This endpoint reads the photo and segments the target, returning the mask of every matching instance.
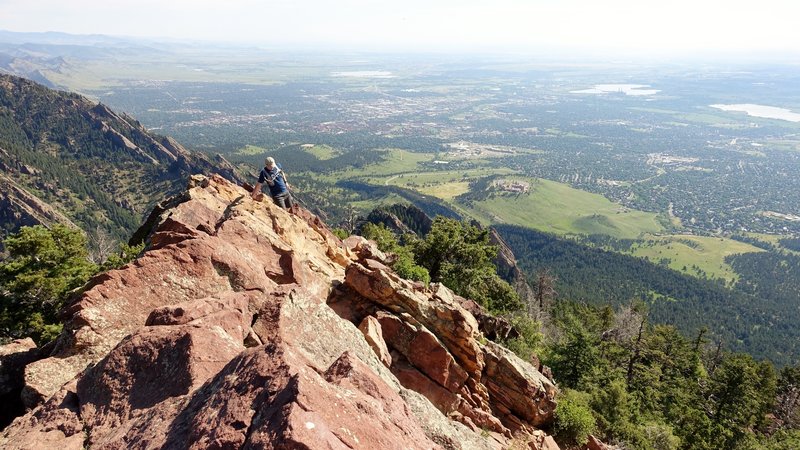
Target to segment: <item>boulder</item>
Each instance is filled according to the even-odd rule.
[[[31,338],[26,338],[13,341],[5,345],[0,345],[0,396],[6,395],[14,391],[19,391],[22,386],[22,376],[25,366],[36,358],[37,352],[37,346]]]
[[[343,288],[338,295],[337,303],[350,296],[351,304],[371,302],[380,310],[374,313],[380,324],[385,342],[392,353],[392,371],[405,387],[421,393],[444,413],[461,421],[470,428],[483,428],[509,437],[514,433],[529,432],[552,422],[556,403],[557,387],[534,367],[503,347],[482,338],[476,318],[460,305],[466,301],[441,285],[433,285],[430,290],[420,291],[409,281],[400,278],[385,266],[363,261],[348,265]],[[351,319],[369,308],[360,306],[345,312]]]
[[[514,353],[495,343],[490,341],[483,347],[487,363],[483,378],[492,399],[492,404],[501,419],[511,430],[517,432],[520,428],[539,427],[551,424],[556,405],[555,398],[557,394],[557,389],[551,381],[527,362],[517,357]]]
[[[615,448],[604,443],[599,439],[593,435],[589,435],[587,443],[582,447],[587,450],[609,450]]]
[[[43,404],[27,414],[18,418],[9,426],[5,429],[0,437],[0,448],[10,450],[48,449],[71,450],[81,450],[85,448],[84,443],[83,424],[80,418],[80,407],[76,393],[76,380],[72,380],[62,386]]]
[[[343,240],[343,245],[357,256],[360,261],[373,260],[377,261],[385,265],[389,265],[395,260],[395,256],[390,256],[379,250],[377,244],[373,241],[368,240],[361,236],[353,235]]]
[[[380,324],[376,318],[372,316],[366,316],[359,326],[359,330],[363,333],[367,342],[384,365],[387,367],[391,367],[391,357],[385,341],[383,337],[382,329]]]
[[[526,441],[530,450],[560,450],[560,448],[553,438],[540,430],[536,430],[522,439]]]

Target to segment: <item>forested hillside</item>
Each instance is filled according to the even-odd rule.
[[[732,290],[719,282],[696,278],[649,262],[643,259],[589,247],[545,233],[519,227],[501,225],[496,227],[516,255],[522,268],[532,281],[539,270],[549,269],[557,279],[557,290],[560,298],[600,305],[623,305],[639,299],[649,304],[651,319],[659,323],[673,324],[686,334],[691,335],[704,326],[709,328],[712,337],[731,350],[748,352],[758,358],[768,358],[777,365],[796,364],[799,358],[797,344],[800,339],[795,323],[798,316],[798,305],[791,301],[794,285],[777,279],[777,275],[767,273],[759,274],[755,269],[746,271],[743,265],[748,264],[754,267],[774,267],[756,260],[771,256],[767,253],[739,255],[732,259],[738,273],[748,273]],[[788,274],[790,267],[798,267],[796,261],[785,265]]]
[[[35,223],[72,221],[90,233],[105,233],[118,238],[127,238],[156,201],[183,189],[187,178],[191,173],[217,171],[233,177],[232,167],[223,160],[213,162],[206,156],[188,151],[173,139],[151,134],[135,119],[115,112],[78,95],[51,90],[28,80],[0,74],[0,164],[3,189],[0,199],[4,211],[0,228],[5,233]]]

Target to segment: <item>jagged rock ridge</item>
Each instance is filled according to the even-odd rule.
[[[425,287],[400,278],[380,262],[379,251],[357,238],[344,246],[324,225],[304,211],[292,215],[269,202],[252,201],[246,191],[219,177],[195,176],[187,192],[161,205],[145,226],[149,250],[128,266],[95,277],[86,291],[65,309],[66,328],[54,345],[39,352],[39,360],[25,364],[23,396],[30,411],[7,427],[0,438],[0,448],[58,447],[62,449],[101,448],[411,448],[486,449],[507,447],[514,439],[533,448],[557,448],[551,438],[538,429],[552,421],[556,389],[550,380],[507,350],[482,337],[477,321],[445,286]]]
[[[188,151],[173,139],[152,134],[137,121],[78,95],[52,90],[23,78],[0,74],[0,167],[3,173],[0,183],[5,187],[0,198],[4,211],[0,218],[0,235],[3,230],[14,232],[22,225],[73,222],[87,231],[94,231],[97,226],[121,236],[128,235],[140,224],[141,218],[155,203],[167,196],[180,192],[191,174],[217,172],[231,180],[238,180],[234,168],[219,155],[213,160],[202,154]]]

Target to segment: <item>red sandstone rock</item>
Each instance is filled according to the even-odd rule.
[[[13,341],[8,344],[0,346],[0,406],[0,430],[8,424],[14,418],[24,412],[24,406],[21,395],[24,384],[24,370],[27,365],[38,359],[42,350],[37,348],[32,339],[27,338]]]
[[[338,448],[495,449],[508,444],[511,428],[528,429],[552,416],[547,402],[553,385],[538,384],[530,369],[499,349],[480,345],[477,322],[444,287],[434,292],[400,279],[384,265],[362,253],[359,264],[319,220],[301,209],[292,214],[267,201],[253,201],[245,191],[217,177],[195,177],[187,194],[165,204],[148,219],[151,228],[138,234],[149,237],[150,249],[134,263],[94,278],[90,288],[65,310],[68,325],[47,357],[26,366],[26,389],[33,410],[15,421],[0,434],[0,448],[172,448]],[[339,284],[336,296],[337,312],[327,303],[330,292]],[[366,335],[355,327],[363,321]],[[520,411],[528,405],[537,411]],[[389,346],[396,354],[389,360]]]
[[[478,326],[473,316],[460,305],[459,298],[443,286],[435,286],[433,292],[419,292],[406,280],[402,280],[386,268],[355,263],[349,266],[346,273],[345,286],[388,310],[377,314],[387,346],[403,355],[411,368],[393,364],[392,370],[404,386],[422,393],[446,415],[457,410],[461,417],[470,419],[467,425],[472,424],[511,436],[512,432],[528,432],[551,421],[555,407],[556,388],[550,380],[506,349],[490,342],[485,346],[478,343]]]
[[[359,330],[363,333],[367,342],[381,361],[386,367],[390,367],[392,359],[383,337],[381,325],[376,318],[372,316],[367,316],[361,323],[359,326]]]
[[[607,445],[601,441],[596,437],[592,435],[588,435],[588,441],[584,447],[587,450],[608,450],[612,448],[611,446]]]
[[[557,390],[550,380],[540,373],[528,363],[522,360],[508,350],[490,341],[484,346],[487,364],[485,374],[486,384],[495,407],[501,411],[507,411],[511,413],[499,414],[500,418],[511,430],[517,432],[519,423],[516,418],[522,419],[522,427],[529,426],[537,427],[545,425],[551,421],[556,405],[555,400]]]
[[[22,388],[24,367],[37,358],[37,346],[31,338],[23,339],[15,340],[8,344],[0,346],[0,396],[6,395],[13,391],[18,391]]]
[[[421,326],[415,327],[388,313],[381,313],[378,317],[381,328],[386,330],[384,336],[388,344],[403,355],[409,363],[444,388],[451,392],[458,392],[464,384],[467,378],[466,372],[458,366],[453,357],[431,332]]]
[[[31,338],[27,338],[21,339],[14,340],[8,344],[4,345],[0,345],[0,357],[4,357],[13,354],[23,353],[36,348],[36,344],[34,342]]]
[[[80,407],[76,393],[76,380],[72,380],[63,386],[42,405],[26,415],[18,418],[8,427],[4,430],[0,440],[0,448],[8,450],[51,449],[68,450],[83,450],[84,444],[83,424],[80,419]]]
[[[532,450],[560,450],[560,448],[553,438],[542,431],[538,430],[532,433],[526,438],[528,441],[528,447]]]

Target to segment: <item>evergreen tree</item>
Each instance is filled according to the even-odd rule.
[[[505,312],[521,310],[522,304],[518,295],[511,286],[497,275],[496,268],[492,262],[497,252],[497,248],[489,243],[489,232],[476,226],[453,219],[439,216],[434,219],[430,232],[425,237],[414,244],[414,251],[417,264],[428,269],[432,281],[443,283],[459,295],[475,300],[491,311],[496,312]]]
[[[376,225],[372,223],[366,222],[362,228],[361,233],[365,238],[375,241],[379,250],[395,255],[395,260],[392,264],[392,267],[399,276],[409,279],[422,282],[426,284],[431,280],[427,269],[414,263],[414,256],[410,247],[399,243],[394,233],[383,224]]]
[[[5,239],[4,244],[10,256],[0,264],[0,331],[2,339],[31,336],[41,344],[54,337],[60,331],[57,316],[68,294],[85,283],[98,267],[87,259],[86,238],[80,231],[56,224],[50,229],[38,225],[31,227],[24,227],[16,234]]]
[[[760,424],[773,405],[776,391],[776,377],[771,365],[754,361],[751,356],[744,354],[734,354],[725,357],[710,379],[707,408],[711,421],[711,435],[715,441],[721,444],[718,448],[735,448],[745,442],[752,427]]]

